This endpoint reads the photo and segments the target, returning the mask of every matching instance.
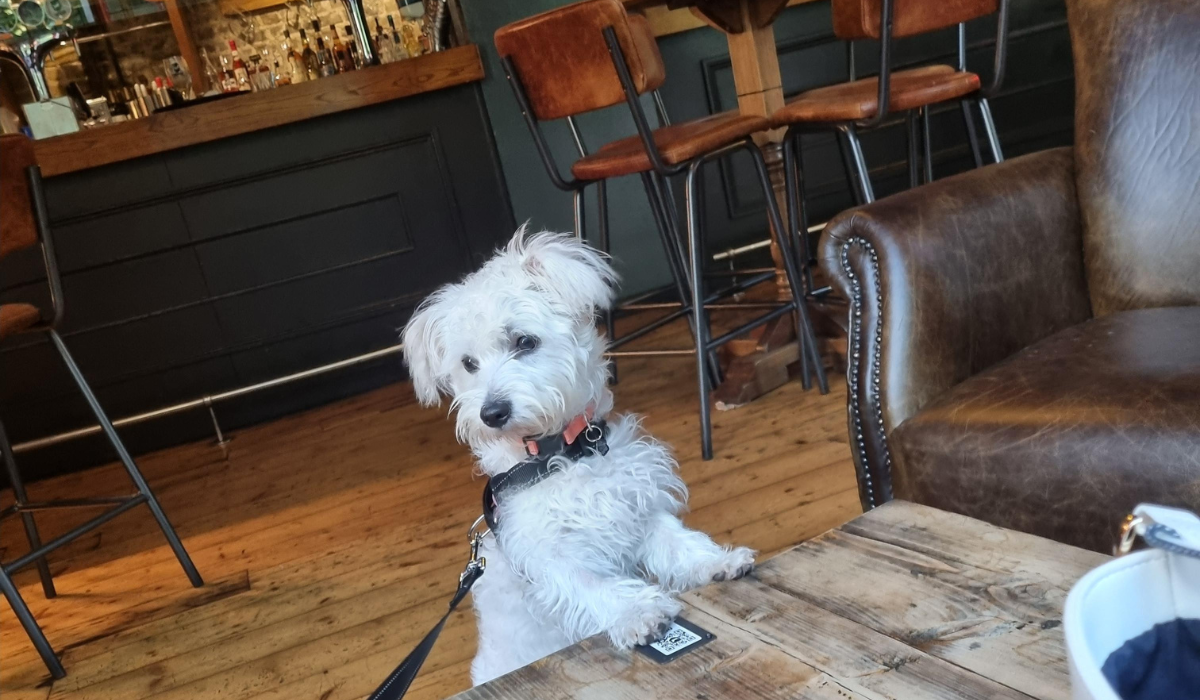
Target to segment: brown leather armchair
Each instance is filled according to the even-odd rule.
[[[865,509],[899,497],[1099,551],[1110,551],[1119,521],[1140,500],[1200,509],[1200,135],[1200,0],[1067,0],[1076,72],[1076,146],[1044,151],[923,186],[845,213],[829,223],[821,242],[822,265],[851,304],[848,381],[850,435]]]

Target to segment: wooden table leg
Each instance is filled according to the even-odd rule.
[[[778,5],[776,0],[740,0],[740,17],[725,17],[722,25],[740,25],[741,32],[726,32],[740,111],[744,114],[769,116],[784,105],[784,97],[773,28],[770,23],[762,24],[764,16],[773,19],[776,12],[764,11],[764,5]],[[713,394],[719,409],[741,405],[785,383],[788,379],[786,366],[800,359],[792,318],[786,317],[768,324],[758,333],[752,335],[753,350],[747,353],[744,342],[732,347],[723,382]],[[778,129],[761,135],[756,139],[762,147],[778,205],[785,221],[787,209],[781,148],[784,130]],[[771,252],[777,271],[777,298],[787,301],[791,297],[779,247],[772,241]]]

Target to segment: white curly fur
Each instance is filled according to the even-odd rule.
[[[594,634],[605,632],[616,647],[625,648],[652,640],[681,609],[673,594],[710,582],[743,575],[752,568],[754,551],[717,545],[707,535],[685,528],[677,516],[685,508],[687,493],[669,449],[643,432],[635,416],[613,414],[603,339],[594,326],[594,311],[611,303],[617,277],[603,255],[565,234],[529,234],[523,226],[503,250],[463,281],[440,288],[422,304],[404,331],[405,355],[418,399],[425,405],[438,405],[441,394],[451,395],[458,438],[471,446],[483,474],[498,475],[526,457],[521,437],[557,433],[590,406],[610,424],[607,455],[585,457],[538,484],[506,496],[497,513],[500,531],[482,545],[489,566],[473,591],[480,640],[471,676],[478,685]],[[498,429],[486,426],[479,415],[484,402],[504,398],[512,405],[511,419]],[[513,344],[522,335],[538,338],[535,350],[519,352]],[[470,357],[478,369],[469,373],[463,360]]]

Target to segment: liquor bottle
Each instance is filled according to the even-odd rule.
[[[363,68],[363,62],[356,41],[353,37],[352,28],[350,25],[345,25],[345,34],[347,38],[346,43],[353,62],[357,68]]]
[[[308,80],[314,80],[320,77],[320,68],[317,55],[310,45],[304,29],[300,29],[301,40],[303,44],[302,59],[306,72]]]
[[[207,80],[209,92],[205,94],[215,94],[223,91],[223,80],[211,63],[210,57],[206,47],[202,49],[203,57],[204,72]]]
[[[221,88],[223,92],[230,93],[239,91],[238,83],[231,64],[229,57],[222,55],[220,59],[222,66],[222,73]]]
[[[404,48],[409,57],[415,57],[422,55],[422,45],[420,41],[421,31],[420,26],[417,22],[405,19],[402,23],[401,31]]]
[[[378,17],[375,18],[376,40],[376,44],[379,56],[380,63],[386,64],[396,60],[393,47],[390,40],[385,34],[381,25]]]
[[[274,63],[273,73],[274,77],[274,84],[276,87],[291,84],[290,73],[284,71],[277,59]]]
[[[355,70],[356,67],[346,46],[341,40],[337,32],[336,27],[331,25],[332,39],[332,48],[335,62],[340,73]]]
[[[391,37],[392,49],[394,60],[401,60],[410,57],[404,45],[391,14],[386,16],[391,30]]]
[[[322,37],[318,36],[316,40],[317,42],[317,49],[318,69],[320,77],[328,77],[336,74],[337,70],[329,51],[326,47]]]
[[[282,54],[288,70],[289,83],[297,83],[304,82],[307,78],[307,71],[302,56],[291,44],[290,31],[285,29],[284,34],[285,40],[281,46]]]
[[[265,47],[262,51],[261,62],[258,66],[258,80],[260,89],[273,89],[276,85],[276,75],[272,70],[272,61],[269,49]],[[278,62],[273,62],[277,66]]]
[[[229,48],[230,46],[233,73],[240,91],[252,91],[252,86],[250,82],[247,67],[240,57],[235,40],[229,40]]]

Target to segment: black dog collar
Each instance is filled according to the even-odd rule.
[[[574,462],[590,453],[604,455],[608,453],[607,436],[609,431],[605,420],[599,420],[587,423],[584,430],[569,441],[567,433],[560,433],[538,439],[528,438],[524,441],[529,458],[519,463],[506,472],[489,478],[483,491],[483,513],[488,526],[493,531],[497,530],[495,511],[501,497],[506,492],[534,485],[562,469],[564,465],[562,459],[552,459],[558,456]]]

